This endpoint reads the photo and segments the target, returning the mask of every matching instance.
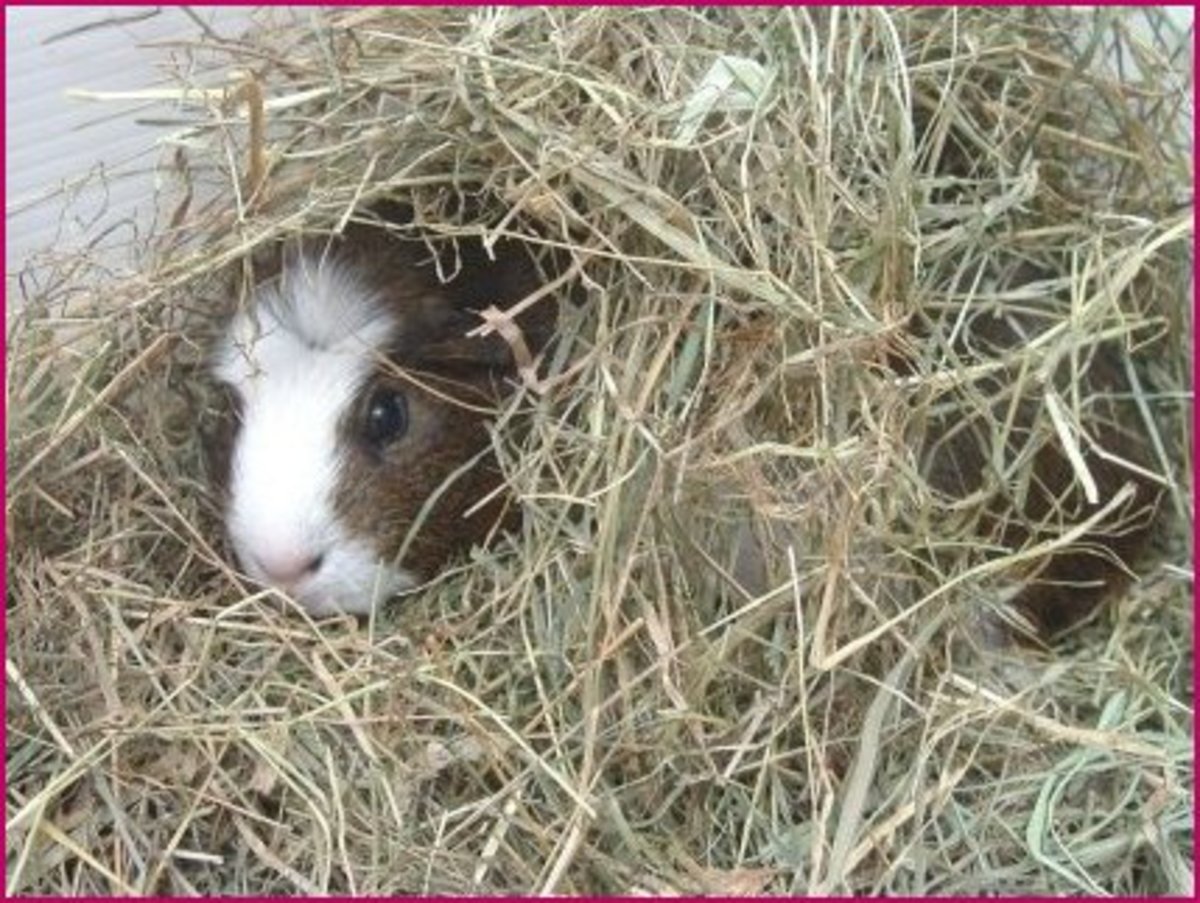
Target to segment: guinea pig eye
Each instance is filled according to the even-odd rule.
[[[403,436],[408,426],[408,411],[404,397],[400,393],[387,389],[376,389],[369,398],[362,430],[363,439],[370,445],[379,449]]]

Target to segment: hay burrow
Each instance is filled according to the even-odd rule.
[[[1171,24],[1160,13],[1034,9],[422,9],[269,10],[237,41],[210,37],[164,51],[176,94],[159,108],[180,126],[163,151],[161,218],[122,270],[82,254],[48,256],[8,286],[22,305],[8,325],[8,891],[16,893],[786,892],[793,893],[1188,893],[1192,876],[1191,349],[1191,67],[1169,53]],[[434,233],[520,236],[567,261],[558,340],[498,420],[494,446],[525,515],[521,532],[473,555],[426,593],[392,603],[371,622],[310,622],[236,579],[204,475],[199,435],[216,405],[202,365],[205,344],[254,252],[299,232],[338,229],[356,207],[386,195],[408,199]],[[1035,429],[1054,437],[1095,421],[1101,399],[1068,387],[1051,403],[1039,374],[1063,359],[1084,367],[1099,342],[1116,345],[1135,388],[1122,400],[1150,449],[1145,466],[1167,487],[1163,533],[1139,583],[1062,645],[1048,651],[979,642],[1036,549],[995,550],[979,531],[980,504],[948,501],[923,480],[913,438],[930,419],[990,409],[990,388],[1038,402]],[[1042,342],[967,361],[915,328],[1020,305],[1055,327]],[[1051,274],[1036,290],[1013,290],[974,276],[1020,263]],[[733,578],[746,566],[763,570],[763,592],[742,592]],[[1071,523],[1045,523],[1052,543]]]

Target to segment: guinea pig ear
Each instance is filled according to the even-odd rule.
[[[443,256],[443,269],[455,273],[448,283],[437,285],[430,304],[419,312],[413,336],[404,354],[431,367],[479,367],[515,374],[519,362],[509,342],[495,330],[484,336],[468,335],[486,322],[479,313],[489,308],[507,309],[535,292],[543,284],[529,247],[519,242],[507,240],[497,241],[490,255],[477,239],[458,242],[456,260]],[[536,355],[548,340],[553,330],[556,314],[550,299],[544,299],[514,319],[529,355]]]
[[[405,336],[398,351],[400,358],[414,361],[430,369],[483,369],[505,373],[516,373],[516,362],[512,349],[500,335],[494,333],[484,336],[472,336],[468,334],[485,322],[476,312],[448,309],[435,327]]]

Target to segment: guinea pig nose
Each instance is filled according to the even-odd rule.
[[[288,586],[295,584],[305,577],[318,572],[323,562],[323,554],[313,554],[305,552],[276,553],[254,556],[255,563],[270,582],[277,585]]]

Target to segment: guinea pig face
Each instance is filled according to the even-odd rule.
[[[468,518],[463,514],[500,483],[490,454],[483,404],[490,380],[466,367],[450,377],[408,369],[406,360],[427,337],[414,330],[405,309],[438,310],[439,300],[415,289],[408,294],[371,284],[356,267],[331,259],[300,258],[285,267],[277,283],[261,286],[249,311],[234,315],[214,355],[214,375],[232,389],[238,420],[228,457],[226,527],[241,566],[255,581],[281,589],[315,615],[369,612],[376,603],[432,577],[454,551],[483,539],[495,521],[495,503]],[[403,561],[395,560],[415,522],[427,506],[422,523],[410,539]]]

